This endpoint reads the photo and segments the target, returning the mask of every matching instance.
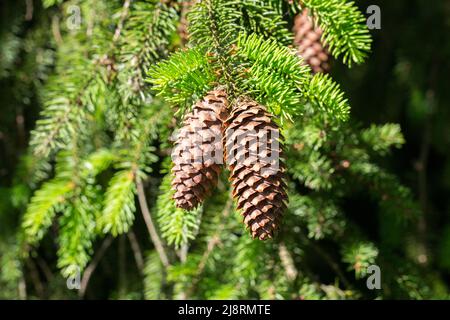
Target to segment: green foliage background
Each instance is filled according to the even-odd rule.
[[[268,0],[240,1],[204,0],[187,15],[184,1],[30,0],[0,2],[0,298],[15,299],[101,298],[120,299],[243,299],[449,299],[450,279],[450,126],[448,75],[450,71],[450,4],[446,0],[381,1],[311,0],[296,1]],[[216,85],[225,86],[232,100],[242,94],[250,95],[274,114],[285,135],[290,201],[281,230],[273,241],[253,241],[245,230],[230,198],[226,171],[212,197],[192,213],[177,209],[171,200],[169,156],[173,133],[186,109]],[[310,9],[322,28],[334,59],[331,75],[313,75],[291,51],[293,18],[302,5]],[[382,30],[366,31],[363,12],[371,3],[381,6]],[[382,290],[367,290],[367,266],[377,264],[382,270]],[[65,280],[76,275],[81,270],[81,290],[68,290]],[[186,44],[179,31],[185,18],[190,21],[191,40]],[[74,10],[81,10],[80,28],[71,28]]]

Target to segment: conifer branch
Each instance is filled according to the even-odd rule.
[[[104,233],[111,233],[115,236],[127,232],[134,221],[135,205],[136,183],[140,181],[146,177],[146,173],[152,170],[147,166],[158,159],[153,153],[154,149],[149,143],[155,136],[158,125],[163,121],[167,120],[166,116],[170,110],[154,110],[155,104],[142,112],[143,118],[138,121],[135,125],[134,131],[130,142],[131,148],[121,148],[116,166],[119,170],[110,181],[106,194],[103,213],[98,220],[99,225]]]
[[[207,91],[211,89],[212,84],[215,79],[215,76],[207,57],[204,52],[197,48],[174,52],[167,61],[163,61],[157,64],[148,71],[148,77],[147,81],[151,83],[155,91],[166,100],[182,107],[181,112],[189,105],[190,105],[196,100],[200,99]]]
[[[318,74],[311,76],[311,70],[295,52],[285,47],[280,46],[275,40],[266,40],[255,34],[248,35],[241,32],[237,42],[238,54],[242,55],[249,63],[249,67],[246,71],[242,85],[259,100],[263,101],[275,115],[281,115],[282,119],[289,119],[304,112],[306,103],[311,103],[317,113],[327,115],[323,117],[333,120],[344,121],[348,118],[349,108],[348,102],[340,88],[328,75]]]
[[[135,177],[135,173],[131,170],[123,170],[118,172],[117,172],[111,180],[106,193],[105,206],[103,212],[98,221],[103,233],[110,233],[115,236],[127,232],[134,219],[135,206],[134,197],[136,190],[134,181]]]
[[[204,47],[207,52],[210,53],[221,73],[220,75],[223,79],[227,87],[227,92],[231,100],[238,88],[235,83],[234,70],[232,59],[230,52],[232,48],[232,44],[236,41],[238,31],[241,27],[237,23],[239,15],[236,9],[238,5],[238,1],[210,0],[205,0],[197,3],[189,14],[190,27],[189,31],[193,40],[193,43]],[[205,47],[206,42],[210,44],[210,47]]]
[[[119,74],[120,83],[118,85],[118,89],[126,104],[133,103],[140,100],[145,102],[147,95],[144,85],[144,77],[145,73],[155,61],[167,54],[169,42],[168,39],[176,28],[177,14],[174,9],[159,1],[153,1],[147,2],[137,2],[132,5],[132,12],[125,27],[123,40],[121,42],[121,49],[118,55],[121,63],[123,63],[123,68]],[[132,87],[130,91],[130,84]]]
[[[102,58],[96,58],[92,55],[91,60],[79,57],[76,52],[73,52],[73,47],[81,46],[87,53],[91,53],[84,46],[89,45],[87,40],[82,41],[68,37],[67,40],[59,50],[60,55],[58,69],[66,71],[68,65],[70,71],[66,78],[56,80],[53,84],[49,85],[49,95],[47,99],[47,105],[42,114],[43,119],[38,120],[36,129],[32,132],[32,140],[30,144],[34,147],[35,154],[41,156],[48,157],[51,152],[63,148],[68,143],[75,132],[82,132],[78,126],[87,121],[87,116],[93,110],[87,110],[90,92],[90,87],[101,77],[102,65]],[[110,47],[103,47],[103,52],[102,57],[107,57],[112,56],[116,48],[123,25],[128,13],[128,9],[130,4],[130,0],[125,0],[122,11],[121,17],[113,35],[113,39]]]
[[[332,120],[345,121],[349,118],[350,108],[348,101],[345,97],[343,91],[341,91],[340,86],[330,78],[330,75],[319,73],[314,75],[310,82],[306,86],[306,91],[304,94],[307,100],[311,102],[316,109],[321,111],[326,114],[326,116]]]
[[[36,193],[32,199],[24,216],[22,224],[22,228],[25,230],[26,242],[32,245],[38,243],[43,237],[47,229],[51,224],[57,210],[60,209],[66,200],[67,194],[74,189],[74,185],[71,181],[60,179],[55,179],[44,184]]]
[[[343,62],[351,67],[353,63],[359,64],[364,62],[371,47],[372,40],[366,25],[366,20],[364,16],[353,1],[343,0],[300,0],[300,7],[308,8],[323,31],[322,41],[327,45],[332,55],[336,58],[342,58]]]
[[[202,207],[187,211],[176,207],[173,199],[174,191],[171,186],[172,174],[167,174],[162,180],[160,188],[160,193],[156,201],[156,215],[158,223],[161,227],[160,228],[162,237],[166,240],[169,245],[173,245],[177,248],[181,247],[194,239],[199,227]]]

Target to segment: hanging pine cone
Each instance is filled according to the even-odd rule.
[[[283,180],[285,168],[281,158],[281,138],[278,126],[272,121],[271,116],[262,106],[247,98],[238,100],[230,116],[225,123],[225,146],[226,150],[225,159],[231,171],[230,180],[232,184],[233,195],[237,200],[237,208],[242,209],[241,213],[244,218],[244,222],[254,238],[265,240],[273,237],[274,232],[279,226],[281,216],[286,207],[287,197],[285,184]]]
[[[309,15],[307,9],[304,9],[303,12],[296,16],[293,30],[295,35],[294,40],[294,44],[297,45],[299,54],[311,68],[314,73],[326,73],[330,70],[328,50],[324,47],[321,41],[322,31],[319,27],[315,25],[312,19]]]
[[[223,130],[223,121],[225,121],[228,115],[227,110],[227,102],[226,93],[222,90],[215,90],[208,93],[203,100],[196,103],[190,113],[185,116],[184,125],[179,131],[172,154],[172,160],[174,164],[172,171],[174,178],[172,182],[172,186],[175,192],[173,197],[177,207],[187,210],[192,210],[207,197],[210,191],[216,186],[221,167],[223,160],[223,146],[222,142]]]

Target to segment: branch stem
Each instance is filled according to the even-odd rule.
[[[137,181],[137,193],[140,206],[143,217],[149,233],[152,241],[163,265],[166,268],[170,266],[170,263],[162,242],[158,234],[154,223],[151,216],[148,206],[142,181]]]
[[[106,251],[111,244],[113,239],[110,235],[104,239],[104,240],[99,249],[94,256],[91,262],[86,268],[83,274],[82,279],[80,284],[79,297],[84,298],[89,281],[98,264],[104,255]]]
[[[142,273],[142,272],[144,268],[144,261],[143,254],[136,236],[132,229],[127,234],[130,244],[131,248],[133,252],[136,263],[136,265],[140,272]]]

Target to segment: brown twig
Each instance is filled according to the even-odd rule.
[[[127,291],[126,286],[127,288],[126,273],[126,254],[125,237],[126,236],[122,235],[119,237],[118,252],[118,268],[119,272],[118,277],[118,293],[119,299],[122,299],[125,295]]]
[[[189,248],[188,244],[183,244],[179,250],[178,250],[177,254],[179,257],[181,263],[185,263],[187,259],[187,256]]]
[[[188,42],[189,38],[188,27],[188,22],[187,15],[193,5],[193,1],[183,1],[181,4],[180,22],[178,28],[178,33],[180,36],[182,45],[185,46]]]
[[[82,299],[85,296],[86,290],[90,279],[98,264],[104,255],[106,251],[111,244],[113,240],[112,236],[107,236],[104,240],[100,247],[97,251],[89,265],[86,268],[83,274],[80,285],[79,295]]]
[[[329,254],[318,245],[311,241],[309,241],[310,244],[322,258],[330,267],[337,275],[341,280],[343,284],[347,289],[352,287],[350,283],[339,266],[332,258]]]
[[[142,274],[144,267],[144,260],[142,252],[139,243],[135,234],[131,229],[127,234],[133,253],[135,259],[136,265],[140,273]]]
[[[45,277],[47,282],[52,282],[50,281],[54,278],[53,274],[45,260],[38,256],[36,260],[39,267],[42,271]]]
[[[430,110],[427,110],[425,121],[425,125],[423,133],[419,159],[416,165],[416,169],[418,172],[418,183],[419,199],[422,211],[417,225],[419,238],[418,249],[418,262],[424,265],[428,264],[427,229],[427,217],[429,209],[428,178],[428,172],[429,156],[431,147],[433,127],[432,117],[435,112],[435,90],[440,62],[438,57],[433,58],[434,63],[431,69],[428,81],[429,83],[429,89],[426,95],[426,99]]]
[[[418,250],[418,262],[426,266],[428,260],[427,248],[426,244],[427,224],[426,216],[428,211],[428,196],[427,183],[428,177],[427,170],[430,147],[431,139],[431,123],[430,116],[427,115],[421,148],[419,161],[416,165],[418,173],[418,178],[419,200],[421,208],[421,214],[418,220],[418,224],[417,225],[419,237]]]
[[[124,24],[125,20],[127,17],[129,12],[129,8],[131,3],[131,0],[125,0],[123,5],[121,14],[120,19],[115,30],[113,38],[113,42],[117,42],[119,40]]]
[[[36,266],[34,262],[31,258],[27,258],[29,259],[26,259],[26,264],[28,268],[30,271],[30,276],[36,291],[37,296],[41,298],[45,297],[44,296],[44,287],[40,279]]]
[[[152,241],[163,265],[166,268],[170,266],[170,263],[162,242],[158,234],[154,223],[151,216],[148,206],[142,181],[137,181],[137,191],[138,199],[143,217]]]
[[[279,246],[279,256],[282,264],[285,271],[286,277],[289,281],[293,281],[297,278],[298,272],[298,271],[295,266],[293,258],[291,254],[284,243],[280,241]]]
[[[23,147],[26,145],[26,137],[25,120],[22,108],[17,108],[16,120],[17,136],[17,141],[18,146]]]
[[[64,42],[63,41],[60,30],[59,21],[59,16],[55,15],[52,16],[51,25],[52,33],[57,44],[60,45]]]
[[[26,0],[26,7],[25,20],[28,21],[32,20],[33,18],[34,7],[33,4],[33,0]]]
[[[22,300],[26,300],[27,298],[26,282],[23,276],[22,276],[19,281],[18,287],[18,291],[19,299]]]

